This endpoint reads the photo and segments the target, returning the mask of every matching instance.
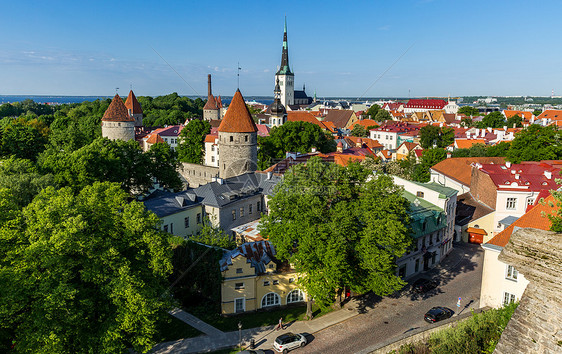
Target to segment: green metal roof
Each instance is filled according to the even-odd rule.
[[[403,190],[403,195],[410,203],[410,208],[409,213],[411,220],[412,235],[415,239],[447,227],[447,218],[443,210],[437,206],[421,198],[416,197],[414,194],[404,191]]]
[[[420,186],[425,187],[432,190],[437,192],[440,193],[440,198],[445,199],[454,196],[458,191],[454,189],[447,187],[441,185],[435,182],[425,183],[410,181],[411,182]]]

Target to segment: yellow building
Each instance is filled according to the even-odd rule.
[[[223,278],[223,282],[221,286],[221,308],[223,314],[231,314],[298,303],[306,301],[306,295],[296,286],[297,274],[289,265],[276,259],[274,246],[268,241],[260,241],[246,243],[233,250],[226,253],[220,261],[220,268]]]
[[[395,156],[397,161],[408,158],[410,153],[415,151],[416,150],[423,150],[421,146],[419,144],[411,142],[405,141],[397,148]],[[416,155],[416,160],[418,159]]]

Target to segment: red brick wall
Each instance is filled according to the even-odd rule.
[[[473,197],[478,201],[482,203],[495,210],[496,204],[497,194],[496,187],[489,175],[483,172],[476,167],[472,167],[471,176],[471,182],[470,191]]]

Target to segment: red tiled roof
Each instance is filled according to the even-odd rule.
[[[349,136],[345,138],[345,139],[350,141],[354,147],[360,140],[363,146],[364,145],[371,149],[371,150],[375,150],[382,149],[384,146],[378,142],[378,140],[367,138],[362,138],[351,136]]]
[[[443,109],[447,104],[448,103],[443,100],[439,99],[410,99],[406,105],[405,104],[405,108],[418,108],[439,109]]]
[[[534,161],[527,161],[519,164],[513,164],[509,167],[500,164],[488,165],[482,165],[481,171],[489,175],[492,181],[498,189],[505,191],[511,190],[524,192],[525,191],[536,191],[557,189],[556,179],[558,178],[562,161],[549,162],[543,161],[538,162]],[[550,178],[545,177],[545,172],[551,174]]]
[[[405,141],[407,142],[403,142],[398,148],[400,148],[400,146],[404,145],[409,152],[417,146],[419,146],[419,144],[411,142]]]
[[[469,148],[476,144],[484,144],[486,143],[485,139],[455,139],[454,144],[457,148],[462,149]]]
[[[544,119],[542,118],[553,120],[562,120],[562,110],[545,110],[536,118],[539,119]]]
[[[351,129],[356,126],[354,125],[360,125],[364,127],[365,129],[371,126],[379,127],[379,123],[373,120],[369,119],[364,119],[356,122],[351,126]]]
[[[133,117],[129,116],[127,108],[118,94],[116,94],[113,99],[103,116],[102,121],[130,122],[134,122],[135,120]]]
[[[163,138],[159,135],[155,133],[149,135],[147,140],[145,141],[150,144],[162,143],[164,142]]]
[[[556,204],[556,200],[551,195],[544,199],[544,203],[538,203],[530,210],[505,229],[493,237],[487,244],[491,244],[502,247],[506,246],[515,228],[515,227],[522,228],[532,228],[544,230],[549,230],[551,226],[551,222],[548,216],[556,213],[559,208]]]
[[[381,151],[380,151],[386,159],[390,159],[392,157],[392,153],[388,150],[383,150]]]
[[[126,108],[131,111],[131,114],[142,114],[143,112],[140,104],[137,99],[132,90],[131,89],[125,103]]]
[[[489,164],[493,163],[496,164],[505,164],[505,157],[458,157],[456,158],[449,158],[442,161],[430,168],[452,179],[461,183],[466,186],[470,186],[472,166],[472,163]]]
[[[218,134],[207,134],[205,137],[205,143],[211,143],[215,144],[215,143],[218,138]]]
[[[321,121],[316,118],[313,114],[307,111],[289,111],[287,114],[287,121],[292,121],[290,122],[298,121],[302,121],[314,124],[319,126],[323,129],[327,129],[329,130],[325,124]]]
[[[219,132],[239,133],[250,132],[257,132],[257,128],[247,107],[241,93],[238,89],[236,92],[218,129]]]
[[[510,118],[516,115],[526,120],[530,120],[532,118],[533,114],[532,112],[516,110],[504,110],[503,112],[506,118]]]
[[[175,137],[179,136],[180,133],[184,126],[182,125],[172,125],[170,126],[156,129],[151,133],[156,133],[162,136],[171,137]]]
[[[208,95],[208,98],[206,103],[204,107],[202,108],[205,110],[218,110],[218,108],[216,100],[214,96],[212,95]]]

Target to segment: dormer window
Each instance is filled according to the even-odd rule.
[[[424,197],[424,192],[420,191],[417,191],[416,196],[422,198]]]

